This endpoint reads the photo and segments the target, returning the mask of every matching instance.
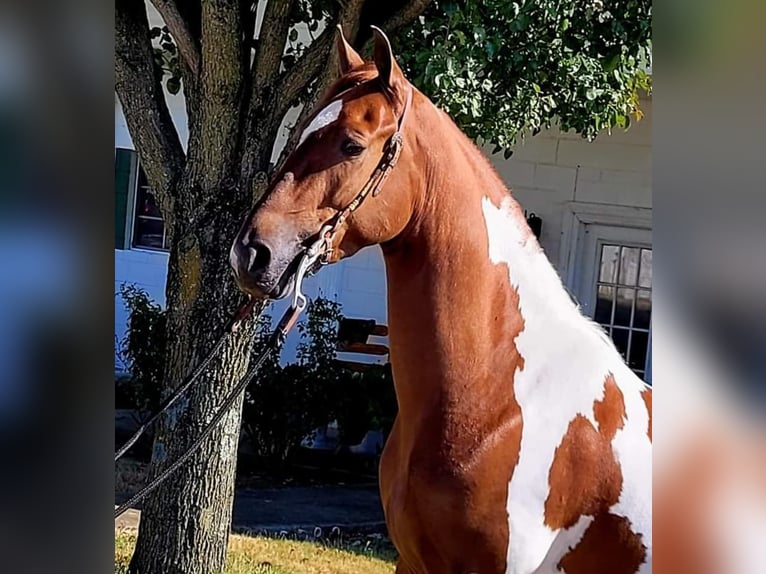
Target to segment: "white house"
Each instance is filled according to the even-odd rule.
[[[501,155],[491,156],[491,161],[524,208],[542,219],[540,242],[572,295],[580,302],[585,312],[606,327],[634,370],[650,382],[651,344],[652,236],[651,153],[652,98],[641,101],[645,116],[628,130],[602,134],[591,144],[577,135],[548,130],[519,144],[510,160],[504,160]],[[115,192],[116,196],[115,275],[115,341],[124,337],[127,314],[117,292],[124,281],[144,288],[156,302],[163,303],[168,256],[161,217],[148,200],[148,190],[119,103],[115,97]],[[345,316],[386,322],[385,270],[379,247],[365,249],[351,259],[326,268],[306,281],[306,293],[337,298]],[[168,95],[168,104],[182,142],[188,138],[183,97]],[[297,337],[293,333],[283,352],[283,361],[294,355]],[[278,302],[271,314],[278,317],[287,303]],[[115,348],[115,368],[124,370]],[[352,357],[356,360],[374,360],[369,358]]]

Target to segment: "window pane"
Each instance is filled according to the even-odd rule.
[[[633,289],[625,288],[619,288],[617,291],[616,305],[615,309],[614,324],[624,326],[630,326],[631,314],[635,292]]]
[[[639,286],[651,288],[652,284],[652,250],[648,249],[641,249],[641,255],[640,270],[638,280]]]
[[[622,247],[621,259],[619,275],[619,283],[627,285],[635,285],[637,280],[640,248],[631,247]]]
[[[149,219],[138,217],[137,216],[134,235],[134,245],[138,246],[155,248],[159,249],[163,249],[163,232],[164,226],[162,221],[154,219]]]
[[[619,252],[619,247],[614,245],[604,245],[602,248],[599,281],[607,283],[616,283]]]
[[[614,342],[616,347],[624,359],[627,353],[628,341],[628,329],[614,328],[612,332],[612,338]]]
[[[632,334],[629,365],[631,369],[642,370],[645,368],[647,355],[648,343],[648,333],[634,331]]]
[[[649,329],[651,316],[651,291],[639,289],[637,292],[636,306],[633,326],[637,328]]]
[[[612,307],[612,303],[614,295],[614,288],[612,287],[600,285],[597,290],[597,298],[594,316],[594,320],[599,323],[609,324],[611,321]]]
[[[160,211],[152,194],[145,188],[143,189],[139,188],[136,204],[136,216],[147,216],[161,218],[162,216]]]

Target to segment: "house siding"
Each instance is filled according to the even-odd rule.
[[[565,216],[572,202],[651,208],[651,100],[643,101],[645,117],[626,132],[616,130],[612,135],[602,134],[592,144],[573,134],[550,129],[518,145],[511,159],[505,161],[501,154],[491,155],[486,151],[493,165],[524,209],[537,214],[542,220],[541,244],[554,265],[560,270],[564,262],[559,260]],[[380,247],[375,246],[363,250],[350,259],[324,269],[305,283],[308,296],[322,295],[338,300],[346,317],[372,319],[385,324],[387,313],[385,268]],[[123,281],[143,286],[158,303],[164,304],[167,253],[130,250],[115,250],[115,293]],[[117,102],[115,112],[115,147],[133,147]],[[187,127],[177,118],[186,118],[182,104],[170,97],[170,108],[185,146]],[[115,311],[115,332],[118,337],[123,337],[128,314],[117,296]],[[292,333],[286,342],[282,355],[283,361],[293,359],[298,342],[297,333]],[[274,304],[270,312],[276,320],[289,303],[281,301]],[[343,354],[343,359],[379,361],[386,359],[355,356]]]
[[[588,142],[576,134],[562,132],[556,129],[544,131],[518,145],[513,156],[505,161],[501,154],[492,155],[486,150],[492,164],[509,187],[514,197],[529,213],[533,212],[543,220],[540,242],[554,266],[560,270],[564,262],[560,261],[561,241],[565,217],[572,202],[648,208],[652,208],[651,169],[651,139],[652,109],[651,100],[642,100],[642,108],[646,116],[626,131],[618,130],[610,134],[602,134],[593,142]]]

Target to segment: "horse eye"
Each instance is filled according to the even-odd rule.
[[[341,149],[344,154],[348,156],[358,156],[363,152],[365,148],[361,145],[354,141],[350,139],[346,139],[342,144]]]

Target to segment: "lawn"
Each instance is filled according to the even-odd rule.
[[[391,574],[395,571],[394,552],[385,543],[365,542],[359,539],[337,542],[315,542],[257,536],[232,535],[230,538],[228,562],[225,574]],[[135,533],[121,532],[115,534],[115,574],[126,574],[128,564],[135,542]]]

